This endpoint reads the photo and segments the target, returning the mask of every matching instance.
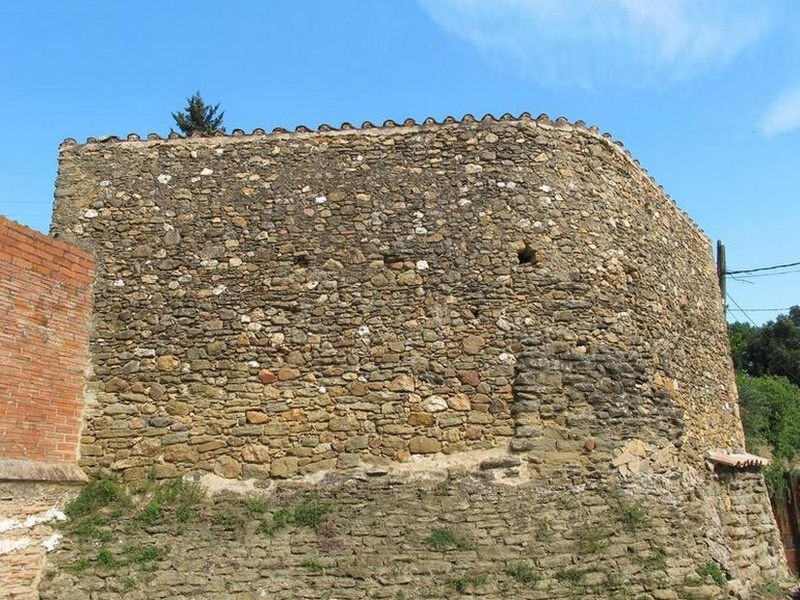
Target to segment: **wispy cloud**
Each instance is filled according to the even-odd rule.
[[[593,86],[609,82],[640,86],[681,80],[724,65],[741,50],[760,36],[767,24],[771,3],[745,0],[520,0],[417,0],[431,17],[445,30],[469,41],[493,62],[502,63],[542,83],[587,86]]]
[[[800,127],[800,83],[798,85],[785,91],[778,96],[769,107],[762,118],[760,125],[762,133],[768,137],[772,137],[795,129]]]

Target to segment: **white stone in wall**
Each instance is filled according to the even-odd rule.
[[[426,400],[425,405],[425,409],[429,412],[440,412],[448,409],[448,405],[446,400],[440,396],[431,396]]]
[[[23,549],[29,546],[32,541],[28,538],[19,538],[21,539],[9,540],[0,540],[0,555],[7,554],[18,550]]]
[[[511,353],[502,352],[504,353],[499,354],[497,358],[498,362],[502,364],[512,364],[516,362],[516,358]]]
[[[48,553],[57,547],[60,542],[62,538],[62,534],[55,533],[48,538],[41,542],[41,544],[45,549]]]

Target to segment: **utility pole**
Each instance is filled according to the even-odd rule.
[[[726,264],[725,247],[721,240],[717,240],[717,271],[719,287],[724,307],[727,307],[726,298]]]

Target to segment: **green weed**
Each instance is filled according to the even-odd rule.
[[[785,597],[787,594],[786,588],[785,588],[774,582],[768,582],[758,587],[757,590],[760,594],[768,596]]]
[[[448,581],[448,585],[454,589],[457,593],[464,593],[472,586],[484,585],[488,580],[487,574],[481,573],[482,574],[464,575],[458,577],[452,578]]]
[[[193,506],[186,504],[180,504],[176,509],[175,514],[176,520],[180,523],[184,523],[191,520],[195,515],[195,510]]]
[[[666,564],[667,553],[664,548],[656,543],[651,543],[650,550],[644,555],[637,555],[633,558],[646,571],[652,571],[665,568]]]
[[[115,503],[127,503],[127,497],[123,489],[118,482],[110,479],[100,479],[90,483],[82,489],[78,496],[67,504],[64,511],[67,517],[73,520],[77,519],[83,516],[95,513],[99,510]]]
[[[620,523],[624,529],[630,532],[639,530],[647,525],[649,520],[646,509],[640,505],[629,502],[618,496],[616,496],[610,503],[610,507],[616,521]]]
[[[119,562],[115,556],[110,550],[104,548],[99,550],[96,556],[96,561],[98,565],[103,568],[110,569],[115,567],[119,565]]]
[[[161,503],[168,506],[187,505],[192,506],[197,504],[203,499],[204,495],[202,488],[197,483],[185,481],[181,479],[174,479],[166,482],[158,486],[152,496]]]
[[[557,571],[554,576],[558,581],[573,584],[579,583],[583,578],[587,571],[582,569],[574,568],[568,568]]]
[[[65,567],[65,571],[74,574],[79,574],[83,571],[90,566],[90,561],[88,558],[84,557],[72,563]]]
[[[320,502],[315,496],[307,495],[300,500],[296,505],[280,508],[273,512],[270,520],[262,519],[256,529],[258,533],[273,535],[279,530],[289,525],[301,527],[308,527],[317,531],[321,526],[330,510],[327,504]]]
[[[608,546],[609,542],[608,536],[608,532],[605,528],[583,522],[576,530],[576,549],[578,553],[583,555],[599,553]]]
[[[130,554],[131,561],[137,563],[145,563],[157,560],[165,553],[165,549],[150,545],[142,545],[131,549]]]
[[[324,567],[315,559],[310,557],[303,560],[300,564],[301,567],[306,569],[314,573],[324,573]]]
[[[242,525],[242,518],[238,515],[226,512],[220,512],[212,514],[211,518],[211,522],[226,529],[234,529]]]
[[[718,586],[724,586],[727,581],[725,574],[719,565],[715,562],[709,561],[697,569],[697,573],[702,578],[706,578],[708,575]]]
[[[247,511],[252,516],[258,515],[266,513],[269,507],[269,503],[268,499],[259,495],[257,496],[253,496],[247,499],[246,504]]]
[[[539,574],[533,566],[525,562],[519,563],[507,563],[504,569],[504,573],[518,582],[523,584],[532,585],[536,583],[539,579]]]
[[[307,495],[299,504],[294,507],[291,518],[292,525],[309,527],[313,529],[317,529],[323,521],[323,517],[328,513],[328,507],[313,497]]]
[[[164,510],[160,502],[155,498],[153,498],[142,508],[137,517],[138,520],[148,525],[154,525],[160,522],[164,515]]]
[[[429,536],[425,539],[425,543],[433,550],[443,551],[453,548],[463,550],[471,549],[471,544],[466,540],[457,535],[451,530],[447,528],[438,528],[433,530]]]
[[[99,537],[101,533],[101,527],[107,522],[98,514],[91,515],[88,515],[82,519],[73,521],[70,528],[71,533],[79,537],[91,539],[94,539]]]

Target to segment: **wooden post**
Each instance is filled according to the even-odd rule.
[[[726,300],[727,296],[726,291],[726,264],[725,247],[721,240],[717,240],[717,270],[719,286],[724,306],[727,306]]]

